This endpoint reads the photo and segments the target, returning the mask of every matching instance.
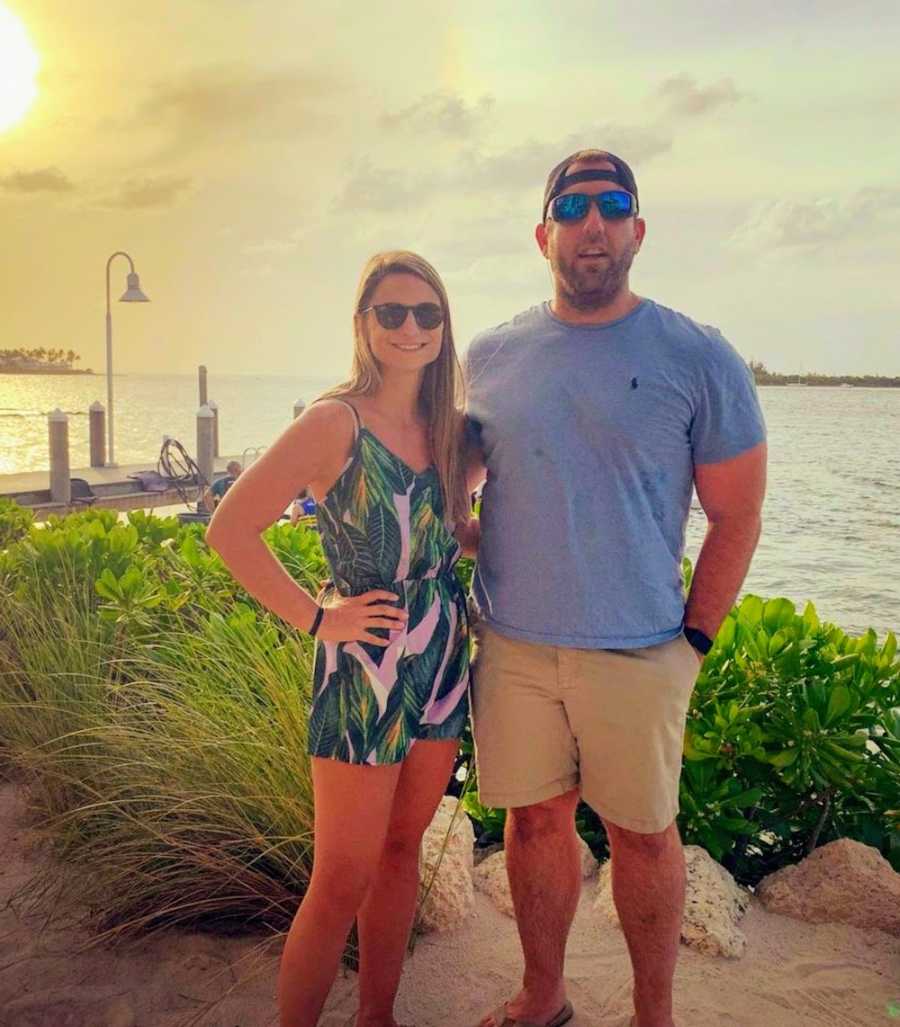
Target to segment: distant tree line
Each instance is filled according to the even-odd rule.
[[[0,349],[0,370],[50,370],[71,371],[75,363],[82,359],[74,350],[52,349],[42,347],[34,349]]]
[[[757,385],[788,385],[803,384],[811,386],[832,386],[845,384],[862,387],[900,387],[900,377],[895,377],[876,375],[827,375],[813,372],[801,374],[785,374],[769,371],[761,361],[750,360],[749,365]]]

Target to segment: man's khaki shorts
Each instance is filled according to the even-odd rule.
[[[623,828],[644,834],[664,831],[676,819],[686,712],[700,665],[699,658],[683,635],[663,644],[637,650],[595,650],[558,647],[510,639],[481,623],[473,628],[477,645],[473,669],[472,713],[481,803],[493,807],[519,807],[535,804],[578,788],[583,799],[604,819]]]

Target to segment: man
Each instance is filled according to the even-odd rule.
[[[484,478],[480,549],[473,589],[478,647],[473,688],[473,719],[482,803],[509,808],[506,830],[507,866],[525,962],[523,987],[504,1007],[482,1021],[483,1027],[562,1024],[573,1016],[563,981],[565,945],[581,888],[574,812],[580,796],[603,818],[611,846],[613,892],[634,970],[634,1027],[673,1027],[672,989],[684,900],[684,857],[675,823],[685,715],[700,664],[740,587],[759,537],[765,482],[765,431],[750,371],[719,332],[631,292],[628,272],[645,236],[634,175],[624,160],[604,151],[585,150],[568,157],[549,173],[536,240],[553,276],[553,299],[476,338],[467,356],[469,411],[477,446],[471,483]],[[679,572],[693,485],[709,523],[686,606]]]
[[[236,460],[230,460],[226,466],[226,475],[216,480],[204,493],[202,504],[209,513],[213,512],[231,486],[242,472],[242,464]]]

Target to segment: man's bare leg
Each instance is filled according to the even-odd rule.
[[[632,1027],[675,1027],[672,1006],[672,987],[679,946],[685,895],[685,862],[681,843],[676,824],[657,834],[640,834],[604,821],[611,847],[613,897],[625,935],[633,967],[635,1016]]]
[[[549,1020],[559,1012],[566,1000],[563,974],[566,943],[580,893],[581,875],[574,816],[578,800],[577,789],[533,806],[510,809],[507,814],[505,844],[507,869],[525,963],[523,988],[507,1005],[508,1015],[541,1023]],[[480,1027],[494,1027],[495,1020],[489,1015],[481,1021]]]

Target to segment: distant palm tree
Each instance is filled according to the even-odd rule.
[[[7,349],[0,351],[0,361],[6,366],[11,366],[20,363],[27,357],[27,352],[20,348],[18,349]]]

